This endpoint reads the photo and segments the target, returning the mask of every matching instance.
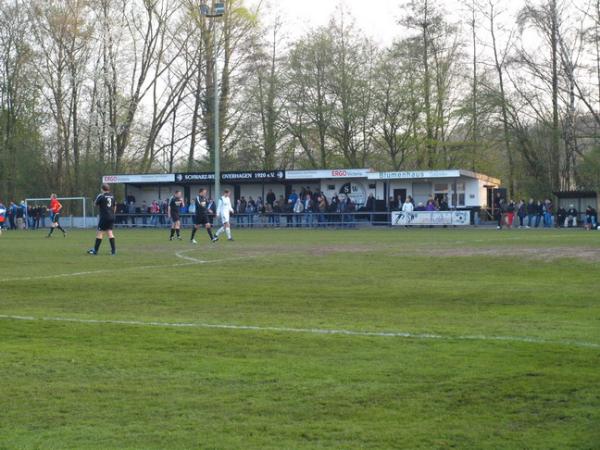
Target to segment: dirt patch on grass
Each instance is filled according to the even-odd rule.
[[[548,261],[552,261],[560,259],[574,259],[591,262],[596,262],[600,261],[600,248],[562,247],[496,247],[492,248],[466,247],[450,248],[422,249],[418,253],[429,256],[458,257],[480,256],[499,257],[512,257],[516,258]]]
[[[305,249],[305,252],[313,256],[324,256],[337,253],[359,253],[374,252],[380,250],[376,246],[370,245],[334,245],[316,246]]]
[[[338,245],[334,244],[318,245],[319,244],[309,245],[304,244],[296,245],[292,243],[289,245],[275,243],[266,245],[254,246],[246,246],[236,249],[235,254],[247,257],[256,257],[272,255],[287,255],[294,254],[321,257],[336,254],[380,252],[386,249],[386,246],[377,245],[355,244],[342,244]]]
[[[572,259],[590,262],[600,262],[600,247],[596,248],[557,246],[548,247],[490,246],[467,246],[463,244],[450,247],[443,246],[432,248],[425,243],[417,245],[413,243],[400,243],[393,245],[383,245],[378,243],[366,244],[340,244],[310,245],[302,244],[298,245],[277,243],[271,243],[264,245],[254,245],[237,248],[227,256],[258,257],[296,254],[317,257],[323,257],[336,254],[342,255],[347,254],[353,255],[371,253],[379,253],[394,256],[428,256],[451,257],[468,257],[479,256],[551,261],[562,259]]]

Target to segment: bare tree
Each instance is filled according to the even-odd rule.
[[[287,86],[290,91],[289,98],[288,121],[289,131],[299,145],[312,167],[327,167],[331,159],[330,154],[329,133],[334,100],[328,91],[330,81],[331,61],[333,57],[333,46],[331,37],[326,29],[321,28],[304,37],[293,45],[290,55]]]
[[[488,9],[486,13],[489,24],[489,29],[491,40],[491,46],[493,53],[493,65],[497,75],[498,87],[498,104],[500,108],[504,147],[506,152],[508,163],[508,189],[511,197],[515,196],[515,159],[511,139],[509,123],[508,101],[505,82],[505,72],[509,51],[514,33],[510,32],[503,47],[501,49],[497,36],[497,21],[503,12],[498,10],[496,0],[488,0]]]
[[[382,54],[376,71],[375,106],[380,125],[376,128],[394,170],[401,170],[410,154],[418,152],[418,125],[420,110],[416,94],[415,77],[412,63],[415,59],[415,48],[410,40],[397,42],[394,47]]]

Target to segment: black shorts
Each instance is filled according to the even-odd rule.
[[[178,214],[171,214],[170,218],[173,223],[179,221],[180,221],[180,215]]]
[[[54,213],[52,217],[52,223],[59,223],[60,217],[60,213]]]
[[[205,226],[208,222],[209,224],[209,219],[207,215],[205,214],[196,214],[194,217],[194,224],[197,225],[201,225]]]
[[[101,231],[105,231],[112,230],[114,225],[114,219],[104,218],[100,218],[98,224],[98,230]]]

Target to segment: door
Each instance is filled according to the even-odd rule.
[[[394,189],[393,192],[393,196],[394,200],[392,206],[392,208],[401,209],[402,205],[405,201],[407,196],[407,190],[405,189]]]

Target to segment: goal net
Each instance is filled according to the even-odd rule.
[[[88,198],[82,197],[57,197],[58,201],[62,204],[61,217],[61,226],[71,228],[86,228],[94,225],[93,212],[93,206]],[[49,226],[51,222],[51,213],[49,208],[50,202],[50,197],[45,198],[28,198],[25,200],[28,224],[33,227],[36,222],[38,226]]]

